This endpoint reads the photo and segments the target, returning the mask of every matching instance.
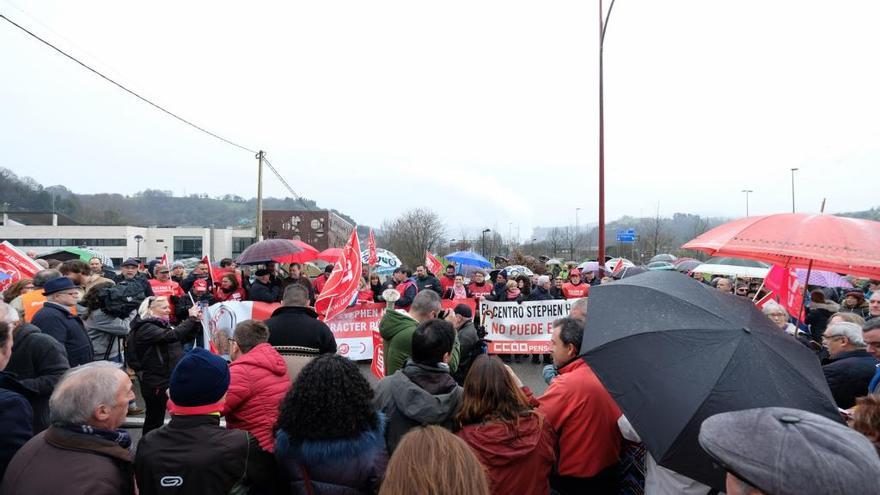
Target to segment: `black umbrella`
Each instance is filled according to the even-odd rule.
[[[713,290],[677,272],[654,271],[592,288],[582,351],[585,361],[592,367],[659,464],[720,490],[724,490],[724,470],[715,466],[698,444],[697,437],[702,420],[718,413],[759,407],[780,406],[810,411],[837,421],[841,420],[816,356],[798,341],[781,331],[747,299]]]
[[[647,267],[641,266],[623,267],[619,272],[612,274],[613,278],[618,279],[622,279],[645,273],[649,271]]]

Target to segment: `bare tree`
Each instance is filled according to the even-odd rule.
[[[445,231],[445,227],[437,214],[429,209],[417,208],[408,211],[392,221],[383,222],[382,227],[384,234],[384,244],[401,259],[403,263],[411,268],[423,264],[425,257],[425,250],[429,251],[441,244]]]
[[[545,240],[550,251],[549,255],[552,257],[556,257],[564,243],[563,234],[558,227],[553,227],[548,234]]]

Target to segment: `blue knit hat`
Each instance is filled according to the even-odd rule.
[[[202,348],[196,347],[184,355],[173,371],[170,380],[170,398],[174,405],[188,407],[201,406],[213,404],[219,401],[227,391],[230,383],[230,375],[227,363],[224,359]]]

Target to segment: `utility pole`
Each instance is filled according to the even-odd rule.
[[[794,173],[800,169],[796,168],[791,168],[791,186],[792,208],[792,213],[796,213],[795,204],[795,190]]]
[[[263,240],[262,229],[263,231],[262,185],[262,176],[264,152],[262,150],[257,153],[256,157],[258,161],[258,171],[257,194],[257,202],[256,206],[257,210],[256,223],[256,230],[255,235],[257,243],[258,242]]]

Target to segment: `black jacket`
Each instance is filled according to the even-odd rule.
[[[248,300],[255,301],[265,302],[269,303],[276,302],[280,299],[280,291],[278,286],[270,284],[271,285],[264,285],[260,280],[255,280],[248,290]]]
[[[420,293],[425,290],[431,290],[442,296],[442,288],[440,282],[437,277],[431,274],[427,274],[425,278],[414,277],[414,281]]]
[[[847,409],[853,406],[857,397],[867,395],[868,386],[876,371],[877,360],[862,349],[842,353],[830,359],[822,368],[836,403],[839,408]]]
[[[301,274],[299,278],[288,277],[282,280],[282,288],[281,295],[289,284],[298,283],[304,287],[308,290],[310,305],[314,306],[316,299],[316,295],[315,290],[313,285],[307,276]]]
[[[810,302],[810,304],[805,321],[809,328],[814,341],[821,342],[822,335],[827,326],[828,321],[832,315],[841,309],[837,303],[822,303]]]
[[[139,442],[135,459],[135,472],[140,495],[165,494],[229,494],[237,484],[256,485],[264,489],[271,488],[274,475],[274,460],[271,455],[261,450],[255,437],[243,430],[227,429],[219,426],[220,416],[200,415],[184,416],[172,415],[171,421],[166,425],[150,432]]]
[[[138,273],[134,278],[135,281],[141,285],[144,289],[146,297],[154,296],[151,285],[145,275]],[[118,284],[120,282],[127,279],[123,274],[119,274],[113,277],[113,281]]]
[[[210,277],[206,274],[202,275],[197,275],[192,272],[180,282],[181,289],[185,292],[189,292],[192,288],[196,279],[204,279],[207,283],[209,293],[213,289],[212,284]]]
[[[336,353],[337,349],[335,338],[328,326],[323,322],[317,319],[317,313],[309,307],[284,306],[275,310],[270,318],[265,322],[270,331],[268,343],[273,346],[300,346],[318,349],[322,353]]]
[[[458,384],[462,385],[473,362],[482,352],[483,348],[476,328],[472,320],[469,320],[458,332],[460,347],[460,354],[458,367],[452,376]]]
[[[547,290],[542,287],[535,287],[531,292],[526,300],[530,301],[553,300],[554,298],[551,294],[549,290]]]
[[[32,324],[38,327],[42,333],[52,336],[64,346],[70,367],[74,367],[92,362],[93,358],[93,351],[91,341],[82,321],[78,316],[71,314],[68,309],[48,301],[33,317]]]
[[[168,386],[171,373],[183,354],[182,342],[193,340],[197,331],[202,327],[195,321],[188,318],[175,327],[154,318],[142,319],[137,315],[131,324],[136,353],[143,368],[138,372],[138,377],[144,387],[151,389],[158,388],[164,391]]]
[[[69,368],[68,361],[64,347],[55,339],[51,336],[42,334],[38,328],[31,324],[24,324],[13,333],[13,345],[11,358],[5,370],[14,374],[17,380],[24,386],[33,392],[27,397],[33,410],[33,424],[34,434],[41,432],[49,426],[49,408],[48,401],[57,383]]]
[[[15,454],[34,434],[32,426],[32,411],[29,403],[22,394],[28,392],[8,373],[0,371],[0,433],[0,481],[3,476],[10,461]]]

